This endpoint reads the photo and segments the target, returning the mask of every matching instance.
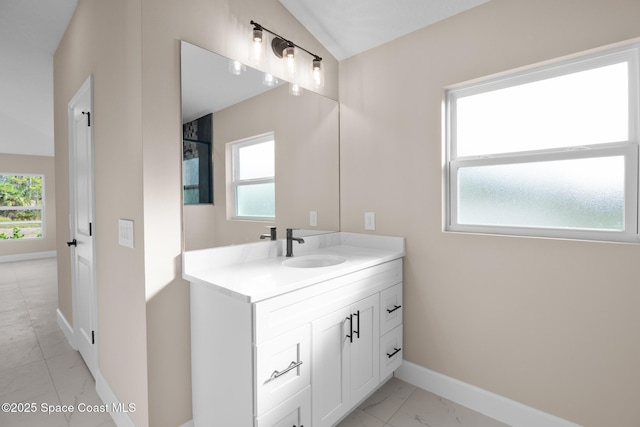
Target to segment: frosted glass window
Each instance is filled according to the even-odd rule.
[[[238,149],[239,163],[238,179],[242,180],[248,180],[252,179],[274,177],[275,173],[274,150],[274,141],[270,140],[261,143],[243,146]]]
[[[273,218],[275,215],[275,186],[272,182],[267,184],[243,185],[237,187],[237,213],[239,217]]]
[[[623,141],[629,139],[629,67],[627,61],[611,65],[492,91],[458,98],[456,107],[457,153],[459,157],[546,149]]]
[[[570,228],[620,231],[624,229],[625,160],[623,156],[517,164],[498,165],[462,168],[458,170],[458,223],[505,226],[563,228]]]
[[[455,231],[601,240],[640,242],[638,206],[639,181],[640,83],[640,43],[631,43],[527,68],[445,89],[445,175],[446,231]]]

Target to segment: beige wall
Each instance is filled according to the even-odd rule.
[[[0,154],[0,174],[35,174],[44,176],[44,229],[43,238],[37,239],[0,240],[0,257],[14,255],[42,252],[56,251],[56,192],[54,158],[46,156],[37,156],[6,154]]]
[[[137,410],[131,416],[138,426],[148,425],[146,319],[143,223],[141,72],[141,1],[121,0],[105,2],[97,0],[80,0],[76,12],[54,57],[54,80],[55,152],[57,178],[58,214],[57,230],[60,237],[70,235],[69,226],[68,133],[67,104],[91,73],[94,81],[94,103],[93,120],[95,155],[95,218],[96,266],[98,286],[98,318],[99,368],[121,402],[135,402]],[[64,245],[64,239],[58,239],[58,267],[59,305],[65,317],[72,323],[72,312],[69,251]],[[118,218],[132,219],[135,223],[135,249],[118,245]]]
[[[339,230],[339,175],[338,104],[334,100],[306,91],[299,98],[288,94],[288,84],[280,87],[215,113],[213,119],[214,206],[185,206],[185,246],[186,250],[242,243],[255,242],[260,234],[269,232],[264,228],[275,223],[227,220],[226,179],[227,171],[225,157],[225,144],[274,131],[275,141],[276,191],[276,226],[282,239],[286,228],[295,228],[325,230]],[[309,227],[309,213],[312,209],[318,213],[318,227]],[[205,212],[210,215],[196,215]]]
[[[640,394],[640,326],[639,245],[443,233],[442,200],[441,104],[444,86],[639,36],[640,1],[634,0],[494,0],[482,6],[340,63],[341,139],[341,224],[344,231],[363,232],[363,211],[375,211],[378,234],[406,236],[404,343],[406,360],[586,426],[639,426],[640,412],[636,399]]]
[[[182,249],[180,67],[179,47],[181,38],[228,57],[243,60],[247,57],[251,18],[282,33],[325,58],[327,82],[325,93],[337,99],[337,63],[283,7],[277,0],[210,0],[206,1],[152,0],[81,0],[54,58],[55,136],[57,182],[57,232],[61,237],[70,233],[67,219],[69,214],[67,104],[90,73],[94,76],[97,274],[98,278],[98,312],[99,369],[121,402],[137,404],[137,410],[131,416],[137,426],[176,426],[191,420],[190,345],[188,285],[181,278],[180,258]],[[72,322],[72,300],[68,254],[63,241],[58,243],[59,305],[66,318]],[[136,248],[130,249],[118,245],[118,218],[134,219]]]

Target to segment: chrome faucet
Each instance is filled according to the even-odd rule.
[[[270,227],[265,227],[270,229],[270,233],[262,234],[260,235],[260,239],[269,239],[273,241],[277,240],[276,227],[274,226]]]
[[[294,240],[298,242],[300,244],[304,243],[304,239],[300,238],[293,237],[293,229],[288,228],[286,231],[287,240],[286,241],[286,257],[293,257],[293,242]]]

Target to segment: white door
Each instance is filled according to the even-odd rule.
[[[69,119],[70,227],[71,235],[68,244],[72,252],[71,261],[72,275],[74,344],[81,354],[88,368],[95,377],[97,370],[97,344],[96,337],[97,315],[97,293],[95,269],[95,242],[93,166],[93,146],[92,79],[90,76],[76,94],[69,104]]]

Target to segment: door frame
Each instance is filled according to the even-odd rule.
[[[91,74],[81,86],[68,104],[68,127],[69,185],[69,229],[71,234],[70,238],[75,240],[76,202],[75,162],[76,136],[76,117],[81,114],[83,110],[92,113],[88,116],[91,157],[89,166],[91,179],[91,199],[90,203],[91,209],[91,221],[93,230],[95,230],[95,165],[94,151],[93,82],[93,78]],[[85,363],[95,379],[99,371],[98,354],[99,343],[98,324],[96,257],[95,231],[93,231],[91,240],[92,250],[92,279],[90,301],[89,301],[91,313],[90,318],[94,340],[87,358],[81,353]],[[79,287],[76,275],[76,260],[75,253],[72,253],[70,258],[71,268],[72,294],[73,332],[73,340],[72,345],[75,349],[80,350],[81,336],[78,319],[80,318],[79,311],[80,297]]]

